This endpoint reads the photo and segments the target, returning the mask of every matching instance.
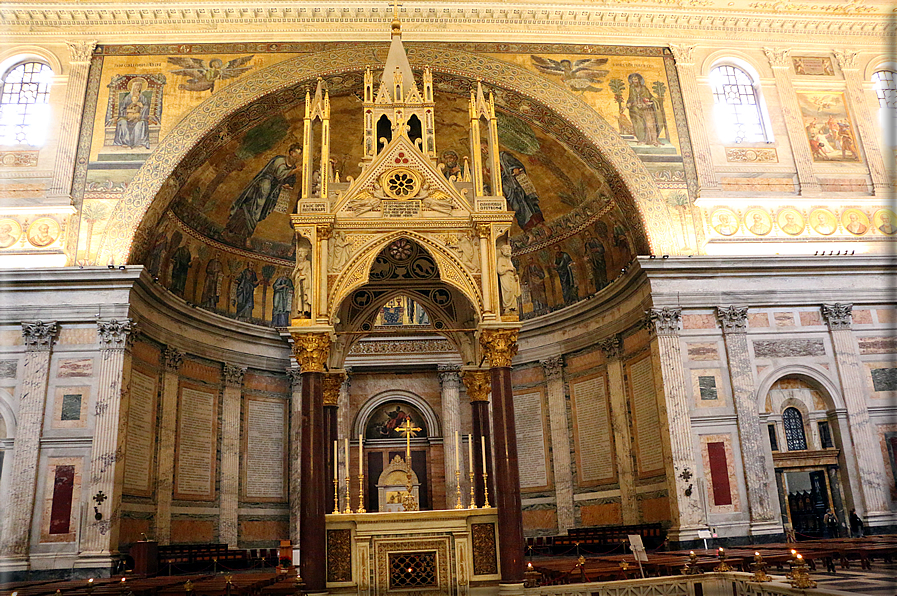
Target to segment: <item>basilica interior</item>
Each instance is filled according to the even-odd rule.
[[[437,593],[460,594],[523,583],[526,541],[606,527],[657,528],[671,546],[693,547],[709,536],[735,545],[821,537],[827,509],[844,524],[854,509],[873,535],[897,530],[897,303],[893,297],[894,178],[897,65],[887,49],[895,34],[890,5],[880,0],[766,2],[709,0],[617,0],[604,2],[190,3],[170,0],[116,3],[18,0],[0,5],[0,493],[0,577],[8,581],[64,571],[107,577],[134,547],[219,544],[231,549],[287,548],[311,592],[390,594],[389,565],[427,559]]]

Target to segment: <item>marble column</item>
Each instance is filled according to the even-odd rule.
[[[49,197],[57,197],[64,200],[66,206],[71,203],[70,193],[74,171],[77,146],[82,114],[85,102],[86,90],[90,63],[97,41],[92,40],[66,42],[68,46],[70,62],[66,86],[66,94],[61,117],[53,177],[48,194]]]
[[[766,455],[767,448],[761,433],[759,418],[759,407],[747,337],[747,327],[748,307],[729,306],[717,308],[717,317],[723,332],[728,368],[736,413],[741,453],[750,514],[751,535],[783,533],[778,514],[774,492],[774,470],[771,462]]]
[[[227,543],[229,548],[236,549],[238,544],[238,512],[239,496],[241,428],[242,388],[246,368],[231,364],[225,363],[222,370],[224,385],[222,401],[221,442],[221,459],[219,483],[219,532],[218,543]]]
[[[791,79],[793,68],[789,49],[764,47],[763,50],[767,57],[773,72],[784,121],[789,139],[789,144],[797,173],[801,195],[814,194],[821,192],[821,187],[814,171],[812,157],[800,109]]]
[[[473,465],[475,496],[475,504],[479,507],[484,506],[485,499],[481,444],[480,437],[485,437],[485,444],[487,452],[485,472],[488,476],[489,492],[493,495],[494,476],[492,466],[492,458],[488,452],[492,445],[491,428],[489,420],[489,397],[491,390],[491,371],[482,369],[468,369],[463,371],[462,376],[470,403],[472,416]],[[469,494],[465,503],[469,503]]]
[[[698,84],[694,60],[695,45],[677,44],[670,44],[670,48],[674,56],[683,98],[694,158],[701,189],[720,190],[721,186],[719,179],[714,170],[711,156],[712,154],[704,120],[704,115],[711,112],[702,106],[700,88]]]
[[[459,483],[462,488],[461,504],[466,507],[469,502],[469,495],[463,493],[463,480],[465,468],[462,455],[465,451],[459,447],[458,452],[460,476],[456,476],[455,461],[456,456],[455,443],[455,433],[460,434],[460,382],[459,367],[452,365],[438,365],[441,388],[445,484],[446,490],[446,508],[452,508],[456,506]]]
[[[875,435],[875,430],[867,408],[865,369],[860,360],[857,340],[852,330],[852,304],[822,305],[822,313],[829,327],[839,377],[847,413],[849,435],[854,448],[861,490],[862,502],[854,496],[854,504],[869,527],[891,525],[897,516],[889,511],[881,449]]]
[[[98,321],[98,342],[100,346],[100,363],[97,378],[97,392],[94,421],[94,434],[90,462],[88,493],[97,512],[103,516],[101,520],[89,519],[81,539],[81,559],[99,558],[103,565],[117,553],[120,517],[121,488],[124,469],[122,456],[126,432],[129,402],[130,372],[130,348],[134,326],[130,319],[121,320]]]
[[[706,529],[695,477],[696,464],[689,410],[689,401],[685,380],[679,333],[681,308],[651,308],[647,313],[648,329],[652,336],[651,349],[655,362],[659,362],[662,380],[663,404],[661,408],[661,424],[668,428],[662,439],[670,455],[665,460],[665,468],[670,489],[670,507],[673,518],[669,534],[671,540],[684,541],[697,539],[697,531]]]
[[[862,146],[873,185],[873,194],[885,198],[892,185],[887,174],[885,163],[879,145],[877,132],[878,126],[870,110],[863,91],[863,80],[856,61],[859,52],[847,50],[834,50],[834,54],[845,79],[847,95],[858,132],[857,144]]]
[[[161,408],[159,438],[156,466],[156,512],[154,517],[155,529],[155,539],[162,545],[170,545],[171,527],[171,510],[173,495],[175,456],[175,448],[177,433],[178,396],[179,382],[179,369],[183,361],[183,353],[169,345],[162,352],[163,368],[161,390]]]
[[[480,335],[480,342],[490,363],[493,406],[494,455],[495,481],[494,502],[497,509],[499,540],[501,583],[518,585],[524,579],[524,543],[517,446],[517,438],[511,379],[511,361],[517,350],[518,329],[484,329]]]
[[[575,524],[570,439],[571,435],[568,423],[564,373],[564,357],[560,355],[540,361],[546,377],[548,408],[552,450],[552,461],[555,487],[556,509],[559,534],[566,534]]]
[[[323,400],[324,430],[323,441],[327,459],[326,478],[329,483],[329,505],[328,512],[332,511],[336,506],[338,511],[342,511],[344,504],[344,494],[340,491],[338,504],[334,504],[332,480],[334,476],[334,470],[339,471],[339,465],[340,457],[334,457],[333,444],[339,439],[338,428],[338,412],[339,398],[346,375],[344,371],[331,371],[323,374]],[[339,451],[343,451],[343,445],[339,444]]]
[[[615,335],[597,344],[604,354],[607,364],[608,388],[617,472],[621,496],[621,511],[623,524],[637,524],[639,520],[639,510],[635,482],[636,474],[633,459],[632,437],[622,361],[623,351],[623,343],[619,335]]]
[[[337,438],[342,443],[347,438],[351,441],[358,438],[353,436],[351,425],[352,421],[349,412],[349,390],[351,382],[351,367],[344,367],[345,377],[340,386],[337,407]],[[347,477],[346,470],[346,459],[350,454],[345,453],[345,449],[340,449],[338,460],[338,477],[341,494],[345,495],[348,490],[350,505],[353,498],[357,498],[357,477],[353,478],[351,472]],[[345,507],[345,500],[343,500],[343,507]],[[355,486],[355,492],[352,491]]]
[[[297,367],[290,367],[285,370],[290,381],[291,392],[290,405],[289,450],[289,496],[290,518],[290,539],[293,546],[293,559],[294,565],[298,560],[297,555],[299,551],[300,535],[299,522],[301,513],[300,496],[302,480],[301,439],[301,385],[301,370]]]
[[[327,461],[326,447],[324,443],[324,372],[331,345],[330,335],[324,333],[292,332],[294,357],[301,369],[301,413],[302,417],[301,448],[302,474],[300,500],[300,574],[306,583],[306,592],[322,592],[326,590],[326,549],[325,516],[332,508],[332,484],[328,492]]]
[[[32,515],[34,511],[40,444],[47,392],[51,352],[58,330],[58,323],[38,321],[34,323],[22,323],[22,332],[26,350],[24,359],[21,391],[18,410],[17,430],[13,448],[11,465],[12,469],[9,481],[10,493],[4,496],[4,510],[6,514],[0,557],[11,560],[13,564],[18,560],[25,564],[28,556]]]

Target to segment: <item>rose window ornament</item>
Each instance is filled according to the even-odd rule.
[[[414,248],[412,244],[407,239],[398,239],[389,246],[389,255],[398,261],[405,261],[411,256]]]
[[[381,186],[386,194],[393,199],[402,200],[406,200],[415,197],[419,193],[422,182],[421,177],[414,171],[404,168],[389,170],[380,178]]]

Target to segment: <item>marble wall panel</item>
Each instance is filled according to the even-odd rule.
[[[513,386],[529,385],[537,383],[543,383],[545,379],[541,366],[517,367],[512,369],[511,377]],[[569,369],[569,363],[567,367]]]
[[[775,322],[776,327],[791,327],[795,326],[795,322],[794,313],[787,311],[773,311],[773,318]]]
[[[179,402],[174,494],[176,499],[195,500],[213,500],[214,496],[218,425],[218,397],[216,393],[211,393],[204,387],[181,383]],[[176,542],[173,535],[172,542]]]
[[[688,359],[694,361],[715,361],[720,359],[718,347],[716,343],[687,343],[687,351]]]
[[[872,315],[872,311],[867,309],[853,309],[852,312],[852,324],[857,325],[873,324]]]
[[[557,528],[557,516],[555,508],[542,508],[538,509],[522,510],[523,525],[525,530],[551,530]]]
[[[94,344],[97,339],[96,328],[81,328],[63,327],[59,332],[57,345],[69,345]]]
[[[629,388],[632,400],[633,422],[639,475],[645,477],[662,473],[664,469],[664,456],[659,415],[656,402],[653,366],[650,356],[627,364]]]
[[[51,428],[85,428],[87,424],[87,410],[91,392],[91,386],[57,386],[55,390]]]
[[[143,341],[134,341],[131,352],[132,354],[132,358],[140,360],[155,367],[158,367],[160,363],[161,351],[155,346]]]
[[[779,358],[813,356],[825,356],[825,350],[824,341],[821,339],[784,339],[780,340],[753,340],[754,354],[756,358]]]
[[[818,326],[823,324],[822,321],[820,312],[816,311],[802,311],[799,313],[800,323],[801,326]]]
[[[522,491],[547,488],[549,484],[549,473],[548,450],[546,443],[547,429],[547,422],[543,400],[543,394],[541,390],[529,390],[528,393],[514,394],[515,421],[517,433],[518,457],[520,472],[520,485]]]
[[[40,539],[41,543],[54,542],[74,542],[77,537],[81,498],[83,458],[79,457],[51,457],[46,460],[46,473],[42,506]],[[51,533],[51,524],[56,476],[56,468],[63,466],[72,466],[74,470],[74,482],[70,500],[69,529],[68,533]]]
[[[610,407],[607,389],[607,379],[605,375],[594,375],[570,381],[571,406],[574,412],[573,425],[576,449],[579,486],[604,484],[614,482],[616,477],[616,470]]]
[[[216,539],[216,535],[217,517],[215,520],[199,519],[173,519],[171,522],[171,538],[170,542],[173,544],[194,544],[213,543]]]
[[[897,357],[890,360],[882,360],[867,362],[863,362],[867,372],[866,378],[868,390],[871,397],[877,399],[897,397]]]
[[[281,399],[253,397],[247,396],[243,403],[242,478],[242,496],[245,501],[256,502],[285,502],[287,498],[288,458],[287,439],[288,421],[287,401]]]
[[[17,366],[17,360],[0,360],[0,379],[13,379],[17,378],[18,367]]]
[[[735,472],[735,461],[732,446],[732,437],[728,434],[716,434],[712,435],[701,435],[701,453],[704,483],[706,492],[705,499],[711,513],[735,513],[741,510],[739,491],[739,482]],[[717,505],[714,501],[714,486],[711,471],[708,443],[719,443],[723,443],[728,469],[728,475],[731,503],[726,505]]]
[[[93,358],[68,358],[66,359],[59,359],[57,367],[57,377],[62,378],[85,377],[89,377],[93,376]]]
[[[891,324],[897,322],[897,310],[893,309],[877,309],[876,313],[879,323],[884,324]]]
[[[646,329],[636,329],[634,332],[623,335],[623,347],[624,353],[634,353],[648,346],[650,342],[650,335]]]
[[[134,543],[142,539],[141,533],[149,535],[151,532],[151,519],[141,519],[122,517],[119,527],[119,538],[120,544],[126,545]]]
[[[766,328],[770,327],[769,314],[768,312],[761,312],[757,313],[748,313],[748,323],[749,327],[754,328]]]
[[[239,523],[239,541],[241,545],[245,544],[266,542],[271,547],[278,545],[280,540],[285,540],[289,538],[289,521],[285,519],[278,519],[274,520],[241,520]]]
[[[606,361],[601,350],[589,350],[574,354],[564,356],[564,365],[565,375],[569,376],[578,373],[591,370],[605,363]]]
[[[14,330],[6,330],[0,331],[0,345],[11,347],[14,346],[19,346],[23,344],[23,341],[21,329]]]
[[[194,360],[185,358],[180,369],[180,376],[197,380],[216,385],[220,382],[221,376],[221,370],[220,366],[213,366]]]
[[[857,339],[861,355],[876,354],[892,354],[897,353],[897,338],[893,337],[861,337]]]
[[[290,392],[289,379],[285,376],[277,376],[266,374],[260,374],[248,371],[244,376],[243,387],[244,392],[255,391],[270,393],[276,393],[285,395]]]
[[[580,512],[582,526],[618,525],[622,523],[621,503],[617,502],[610,503],[606,503],[583,505],[579,508]]]
[[[722,407],[727,405],[726,392],[724,388],[721,371],[718,369],[692,369],[690,372],[693,399],[696,407],[700,408],[715,407]]]
[[[878,425],[876,429],[885,469],[887,484],[889,487],[889,496],[892,503],[897,503],[897,470],[897,451],[894,447],[892,440],[897,434],[897,424],[885,424],[883,425]]]
[[[152,496],[155,443],[156,433],[156,405],[158,389],[158,379],[155,373],[141,369],[135,362],[131,372],[130,396],[123,481],[123,492],[130,495],[143,496]]]
[[[640,499],[639,503],[643,523],[663,522],[670,520],[670,509],[668,496]]]
[[[683,314],[681,317],[683,329],[689,330],[694,329],[716,329],[717,326],[715,317],[711,314]]]

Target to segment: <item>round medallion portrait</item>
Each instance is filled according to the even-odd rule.
[[[853,235],[863,235],[868,231],[870,223],[866,214],[858,209],[853,208],[844,210],[841,215],[841,222],[844,228]]]
[[[838,221],[835,215],[830,211],[826,209],[815,209],[810,214],[810,226],[819,234],[828,236],[834,233],[837,229]]]
[[[18,241],[21,236],[22,230],[20,224],[16,221],[12,219],[0,219],[0,249],[3,249],[11,247]]]
[[[731,209],[722,208],[714,210],[711,216],[711,224],[714,230],[721,235],[726,236],[730,236],[736,233],[739,227],[739,218]]]
[[[749,232],[755,235],[764,236],[768,234],[772,228],[772,221],[770,215],[764,210],[756,208],[748,210],[745,214],[745,226]]]
[[[786,208],[779,212],[776,220],[779,227],[782,231],[789,235],[795,236],[800,234],[804,231],[805,225],[804,219],[800,212],[792,208]]]
[[[895,216],[894,212],[888,209],[880,209],[873,215],[873,224],[880,233],[887,235],[894,235],[897,231],[897,216]]]
[[[59,238],[60,232],[59,224],[53,218],[44,217],[36,220],[29,226],[27,235],[29,243],[36,247],[45,247],[51,245]]]

